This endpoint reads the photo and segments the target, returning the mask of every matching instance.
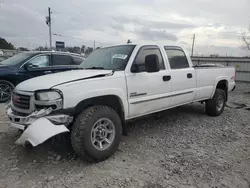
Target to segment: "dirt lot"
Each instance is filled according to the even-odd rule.
[[[0,131],[5,132],[0,134],[0,188],[13,187],[37,188],[48,187],[63,188],[84,187],[138,187],[151,188],[174,187],[200,187],[204,188],[209,187],[230,187],[237,188],[239,187],[250,188],[250,111],[245,107],[238,109],[233,109],[237,106],[229,102],[236,102],[250,106],[250,84],[246,84],[238,83],[237,90],[230,95],[228,106],[220,117],[210,117],[205,114],[203,105],[197,103],[181,107],[166,111],[157,116],[152,116],[129,123],[129,136],[124,137],[117,153],[111,158],[103,162],[96,164],[91,164],[79,159],[72,154],[70,149],[63,146],[59,146],[50,141],[36,148],[31,149],[15,146],[14,141],[18,138],[18,134],[15,130],[6,128],[7,123],[2,104],[1,107]]]

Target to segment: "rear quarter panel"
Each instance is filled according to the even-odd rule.
[[[235,69],[232,67],[214,67],[206,68],[208,67],[204,67],[202,68],[195,68],[196,73],[197,77],[197,91],[196,98],[197,100],[201,99],[205,99],[212,98],[214,94],[216,87],[219,81],[224,80],[226,80],[228,83],[228,91],[231,91],[233,88],[235,84],[234,76],[235,72]]]

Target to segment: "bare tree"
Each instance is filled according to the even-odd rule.
[[[242,33],[242,39],[246,46],[249,51],[250,51],[250,37],[249,39],[250,31],[250,26],[249,29],[247,33],[245,32]]]

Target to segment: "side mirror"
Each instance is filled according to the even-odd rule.
[[[30,69],[36,67],[36,66],[31,63],[27,63],[24,65],[24,69],[28,71]]]
[[[150,73],[155,72],[159,72],[160,70],[160,66],[158,56],[155,54],[150,54],[152,55],[147,55],[145,58],[145,65],[146,71]]]
[[[25,70],[28,70],[30,67],[30,63],[27,63],[23,66]]]
[[[131,72],[134,73],[140,72],[138,70],[138,68],[137,64],[133,64],[131,68]]]

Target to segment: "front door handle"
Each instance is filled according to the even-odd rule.
[[[164,75],[163,77],[163,81],[167,81],[171,80],[171,76],[169,75]]]
[[[188,73],[187,76],[187,78],[192,78],[194,76],[190,73]]]

